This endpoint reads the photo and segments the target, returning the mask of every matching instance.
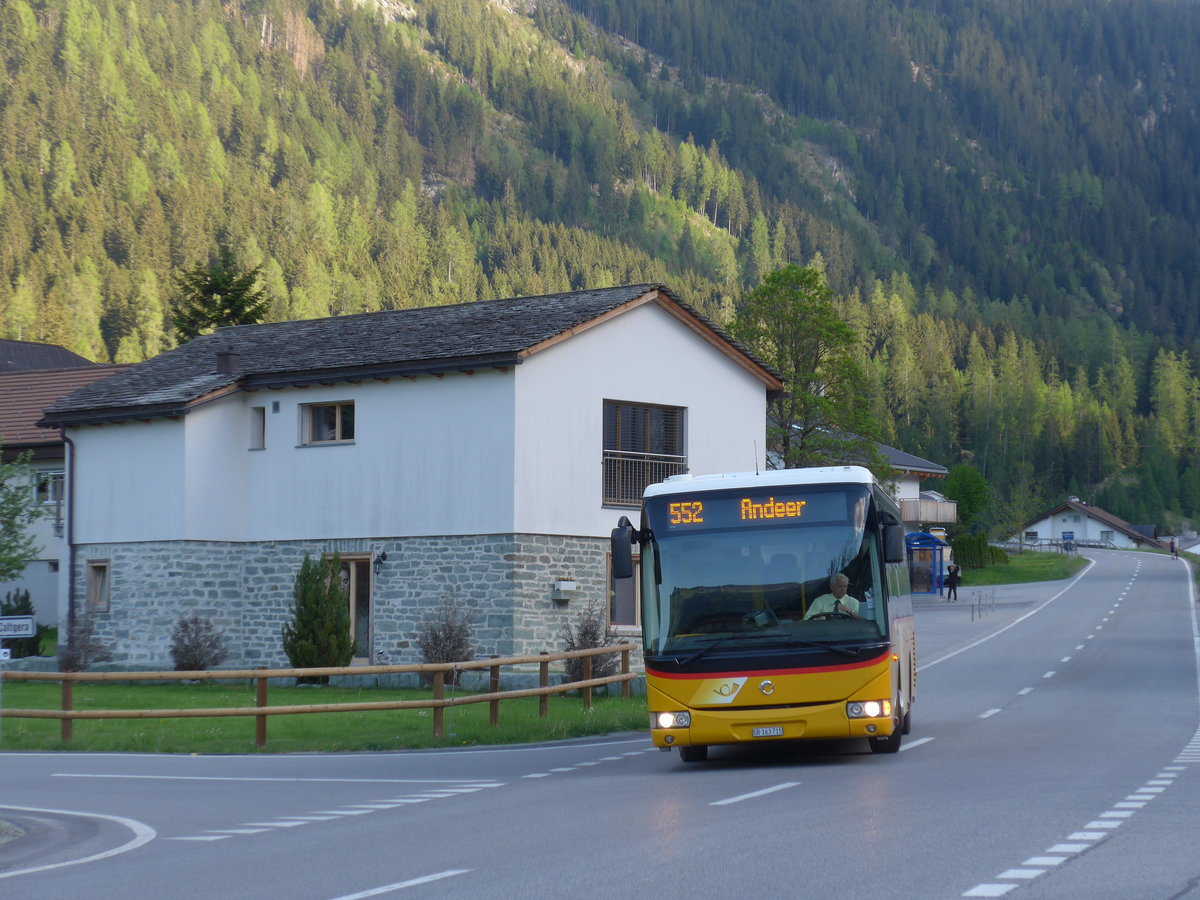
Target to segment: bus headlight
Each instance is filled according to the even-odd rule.
[[[663,729],[678,728],[685,728],[690,726],[690,712],[682,711],[684,712],[663,712],[651,714],[651,727]]]
[[[890,717],[892,713],[892,704],[890,700],[849,701],[845,710],[849,719]]]

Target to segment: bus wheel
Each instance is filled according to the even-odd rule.
[[[692,745],[679,747],[680,757],[683,762],[702,762],[707,759],[708,749],[708,745]]]
[[[902,722],[901,733],[905,735],[909,734],[911,731],[911,709],[906,708],[903,717]]]

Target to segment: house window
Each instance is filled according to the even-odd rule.
[[[640,629],[640,557],[634,554],[634,572],[633,577],[622,579],[613,579],[611,573],[611,554],[609,558],[609,572],[608,579],[610,600],[608,614],[610,626],[621,631]]]
[[[110,607],[110,573],[111,565],[109,560],[92,560],[87,562],[87,611],[92,612],[108,612]]]
[[[607,505],[638,506],[645,487],[663,480],[671,475],[687,472],[685,441],[685,408],[643,405],[605,400],[604,404],[603,501]]]
[[[1024,534],[1024,538],[1025,542],[1030,543],[1036,543],[1038,540],[1038,531],[1026,531]]]
[[[59,504],[63,499],[64,472],[59,470],[38,471],[34,488],[36,501],[45,504]]]
[[[1112,542],[1114,538],[1114,532],[1110,530],[1102,530],[1100,533],[1100,540],[1103,542]]]
[[[266,407],[250,407],[250,426],[249,449],[256,450],[265,449],[266,425]]]
[[[349,402],[307,405],[302,407],[304,433],[302,442],[307,445],[352,442],[354,438],[354,402]]]

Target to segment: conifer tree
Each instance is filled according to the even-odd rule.
[[[206,265],[200,265],[187,270],[175,278],[180,291],[172,319],[177,338],[182,343],[216,328],[233,325],[254,324],[260,322],[270,306],[270,299],[265,290],[256,286],[261,267],[257,266],[247,271],[240,271],[232,250],[226,244],[221,244],[216,257]]]
[[[342,567],[340,555],[314,560],[307,553],[294,581],[292,621],[284,625],[282,635],[284,650],[294,668],[347,666],[354,655],[355,643],[350,633],[349,602],[341,579]],[[328,683],[328,676],[297,679],[299,683]]]

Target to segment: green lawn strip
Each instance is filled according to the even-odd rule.
[[[645,698],[621,700],[615,686],[610,697],[596,691],[592,710],[586,711],[578,694],[550,696],[548,717],[539,718],[537,697],[502,701],[498,726],[489,726],[489,704],[485,702],[447,708],[444,713],[444,736],[433,738],[433,710],[417,709],[277,715],[268,717],[266,752],[381,750],[545,741],[647,728]],[[0,749],[189,753],[240,753],[256,751],[254,716],[151,719],[74,720],[71,745],[60,742],[60,720],[4,718],[0,727]],[[74,685],[75,709],[175,709],[254,706],[254,687],[250,684],[143,685],[106,682]],[[379,688],[324,688],[271,688],[268,701],[270,706],[286,706],[429,699],[429,691]],[[58,709],[61,695],[57,684],[4,682],[2,699],[5,709]]]
[[[1059,580],[1071,577],[1087,564],[1087,560],[1080,554],[1071,555],[1056,553],[1027,551],[1009,554],[1009,562],[993,564],[982,568],[964,570],[959,592],[975,587]]]

